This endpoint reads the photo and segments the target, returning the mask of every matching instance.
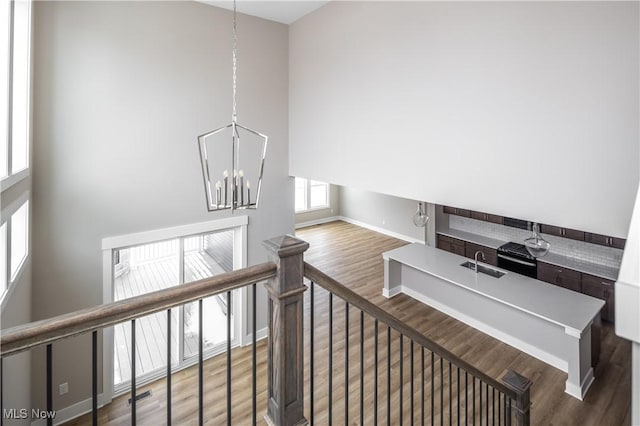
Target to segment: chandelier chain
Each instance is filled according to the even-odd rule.
[[[236,94],[237,82],[236,84],[237,76],[236,77],[237,69],[237,21],[236,0],[233,0],[233,45],[232,49],[233,53],[233,102],[232,119],[233,123],[236,123],[237,116],[236,109]]]

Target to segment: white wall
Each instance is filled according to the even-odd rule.
[[[637,2],[331,2],[290,26],[290,174],[412,199],[419,199],[625,238],[639,177],[639,6]]]
[[[381,229],[409,241],[425,242],[428,234],[432,237],[434,233],[434,218],[432,205],[425,206],[430,217],[427,227],[428,232],[423,228],[416,227],[413,223],[413,217],[417,209],[417,201],[346,187],[341,187],[340,196],[340,215],[347,220],[353,220],[371,227]],[[429,238],[430,245],[434,238]]]
[[[35,112],[33,206],[34,211],[33,312],[36,320],[102,303],[102,274],[101,239],[106,237],[228,217],[230,212],[206,213],[196,136],[228,123],[231,118],[231,12],[194,2],[37,2],[35,6]],[[288,175],[288,31],[287,26],[241,14],[238,24],[238,121],[270,136],[260,209],[249,213],[248,242],[248,264],[255,264],[268,259],[261,241],[294,230],[293,181]],[[90,337],[62,341],[54,347],[54,390],[60,382],[69,381],[69,393],[62,397],[54,395],[54,407],[60,409],[90,396]],[[44,388],[43,354],[33,354],[34,406],[41,406]],[[258,329],[266,325],[265,291],[260,291]]]

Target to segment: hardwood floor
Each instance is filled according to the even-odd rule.
[[[602,351],[594,384],[582,403],[563,392],[567,374],[402,294],[388,300],[381,295],[383,283],[383,265],[381,253],[407,243],[341,221],[298,230],[297,235],[311,244],[305,257],[307,261],[418,330],[446,348],[498,380],[511,368],[533,380],[531,418],[532,424],[601,425],[630,425],[630,344],[616,336],[612,326],[603,326]],[[374,320],[365,315],[361,351],[360,310],[349,308],[348,358],[349,368],[345,370],[345,303],[333,297],[333,369],[329,370],[328,294],[316,285],[314,295],[315,326],[314,331],[314,423],[327,425],[329,409],[328,386],[331,375],[333,394],[331,399],[332,421],[345,424],[345,413],[349,415],[349,423],[360,424],[360,356],[364,361],[364,424],[374,424],[374,382],[378,384],[378,422],[385,425],[389,416],[393,425],[400,424],[400,413],[404,424],[420,424],[422,402],[429,411],[432,404],[431,387],[433,382],[434,423],[458,423],[457,401],[461,401],[460,421],[473,419],[471,379],[465,397],[463,376],[461,379],[462,395],[457,394],[457,371],[435,356],[432,362],[430,353],[426,353],[424,371],[421,367],[421,350],[414,346],[413,385],[411,379],[411,348],[409,340],[402,339],[403,350],[400,358],[400,335],[391,332],[391,359],[387,358],[387,327],[379,323],[378,338],[378,376],[375,378]],[[232,353],[233,425],[251,424],[251,347],[235,348]],[[226,422],[225,359],[223,355],[205,361],[205,424],[222,424]],[[173,415],[174,424],[195,424],[197,420],[197,369],[191,368],[172,375]],[[166,423],[166,385],[163,379],[138,390],[152,389],[152,396],[138,402],[138,424],[153,425]],[[123,395],[99,411],[100,424],[129,424],[128,395]],[[264,424],[262,418],[266,409],[266,341],[258,342],[258,423]],[[307,290],[305,310],[305,414],[310,419],[309,382],[309,292]],[[485,423],[487,402],[485,389],[482,408],[478,407],[480,390],[476,389],[476,422]],[[83,416],[69,424],[90,424],[90,416]],[[387,414],[387,379],[390,380],[390,410]],[[489,400],[488,410],[497,410]],[[399,387],[401,368],[403,387]],[[392,373],[387,377],[387,362]],[[345,371],[349,386],[345,388]],[[415,415],[411,419],[412,402]],[[425,422],[430,423],[429,412]]]

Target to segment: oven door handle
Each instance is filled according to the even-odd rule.
[[[500,254],[496,255],[500,258],[510,261],[518,263],[524,265],[534,267],[536,267],[536,264],[534,263],[524,261],[510,257]]]

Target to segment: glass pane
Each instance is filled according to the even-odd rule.
[[[174,239],[114,251],[114,263],[113,300],[117,301],[158,290],[178,285],[179,269],[179,239]],[[166,311],[140,318],[136,322],[136,376],[140,377],[151,372],[166,368],[167,316]],[[118,385],[131,379],[131,323],[127,322],[114,326],[114,385]],[[178,320],[177,309],[172,309],[172,331],[171,335],[173,352],[172,359],[174,364],[178,361]]]
[[[14,5],[13,61],[13,71],[12,75],[13,83],[12,102],[12,138],[11,142],[12,156],[11,174],[16,173],[28,167],[28,142],[29,138],[28,129],[29,88],[28,84],[29,78],[29,45],[31,4],[30,0],[15,0]]]
[[[186,283],[210,277],[233,270],[233,251],[234,232],[231,230],[188,237],[184,239],[184,282]],[[232,318],[231,339],[234,339],[233,314],[228,307],[226,293],[203,299],[203,349],[207,350],[226,342],[227,336],[226,332],[227,314],[231,314]],[[184,357],[188,358],[198,354],[199,336],[199,302],[194,302],[184,306]]]
[[[27,255],[28,245],[28,200],[11,216],[11,281],[14,280],[22,265]]]
[[[8,101],[9,51],[10,5],[10,1],[1,1],[0,4],[0,178],[8,175],[7,147],[8,142],[7,138]]]
[[[306,179],[295,177],[295,211],[301,211],[307,209],[306,192],[307,183]]]
[[[7,225],[5,222],[0,228],[0,247],[2,247],[2,256],[0,256],[0,301],[2,296],[7,288],[7,246]]]
[[[328,205],[328,184],[316,181],[311,181],[311,197],[310,207],[312,208],[323,207]]]

